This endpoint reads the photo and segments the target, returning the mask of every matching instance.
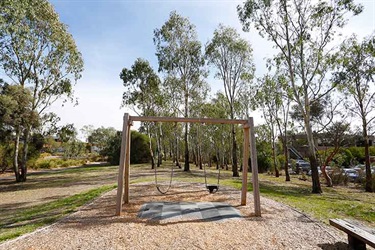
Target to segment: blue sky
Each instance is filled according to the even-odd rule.
[[[241,35],[252,44],[254,52],[254,62],[256,66],[256,76],[262,76],[265,72],[265,58],[273,55],[272,44],[262,38],[254,31],[247,33],[242,32],[235,7],[244,1],[203,0],[179,1],[166,0],[162,1],[152,0],[144,1],[108,0],[53,0],[52,3],[62,22],[69,26],[69,31],[73,36],[83,56],[85,64],[85,69],[75,88],[75,93],[79,100],[79,105],[74,107],[66,103],[63,108],[58,102],[49,109],[61,116],[61,125],[73,122],[78,130],[84,125],[114,127],[120,130],[122,126],[122,117],[124,113],[131,111],[124,108],[120,109],[122,94],[124,90],[119,74],[123,67],[129,68],[138,57],[149,60],[153,67],[157,71],[157,59],[155,55],[155,47],[153,43],[153,30],[159,28],[167,21],[170,12],[175,10],[181,15],[189,18],[196,27],[199,39],[204,44],[211,38],[214,30],[220,23],[237,28]],[[351,19],[343,32],[345,37],[355,32],[361,37],[371,34],[375,29],[375,0],[364,0],[360,1],[365,7],[364,12],[359,16]],[[208,80],[213,91],[222,89],[221,82],[214,80],[212,76]],[[261,119],[255,119],[258,125]]]

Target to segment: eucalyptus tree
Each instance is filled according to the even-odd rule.
[[[190,130],[189,132],[191,144],[191,148],[193,155],[193,160],[198,167],[202,170],[203,159],[203,155],[201,154],[207,153],[207,148],[204,146],[207,144],[206,141],[209,140],[206,127],[204,124],[196,123],[190,125]],[[204,99],[197,96],[196,98],[192,99],[190,105],[191,109],[190,113],[191,117],[203,117],[208,114],[205,113],[205,108],[206,104]]]
[[[13,83],[30,89],[32,94],[32,101],[31,110],[36,111],[41,115],[45,113],[48,107],[53,103],[59,99],[66,101],[73,101],[73,84],[81,77],[81,73],[83,69],[83,61],[81,55],[78,51],[73,38],[67,29],[66,25],[60,22],[58,15],[54,10],[52,5],[47,0],[37,0],[33,1],[23,0],[16,1],[8,0],[0,1],[0,66],[3,72]],[[21,167],[22,171],[18,181],[25,181],[27,169],[26,165],[28,148],[28,142],[32,128],[29,126],[22,131],[18,131],[17,139],[22,134],[24,146],[22,152],[22,156]]]
[[[272,165],[272,161],[270,155],[272,155],[272,151],[270,139],[271,138],[270,133],[269,126],[268,126],[264,124],[255,127],[255,132],[257,136],[256,144],[257,152],[257,156],[259,171],[261,173],[268,170]]]
[[[350,128],[350,124],[342,121],[338,121],[333,123],[332,123],[320,137],[321,144],[324,146],[329,146],[329,149],[324,150],[320,155],[322,165],[321,168],[322,173],[326,181],[328,187],[332,187],[333,183],[331,177],[326,173],[326,168],[329,164],[334,158],[335,156],[345,144],[346,136]]]
[[[32,96],[30,91],[26,89],[19,85],[0,85],[0,126],[4,127],[9,132],[7,140],[10,140],[11,134],[15,134],[14,139],[14,145],[12,154],[13,160],[13,168],[17,182],[21,181],[22,176],[26,174],[26,168],[20,168],[18,162],[18,158],[20,147],[20,132],[27,127],[37,127],[39,124],[39,118],[38,113],[32,110]],[[7,144],[10,141],[6,141]]]
[[[133,109],[134,112],[141,116],[157,116],[161,105],[163,103],[160,89],[161,81],[150,65],[148,61],[138,58],[131,67],[130,69],[125,68],[120,72],[120,77],[123,81],[124,89],[122,106],[126,105]],[[156,129],[153,123],[148,122],[144,123],[149,139],[149,147],[151,158],[151,165],[153,169],[155,166],[155,161],[152,143],[152,130]]]
[[[343,43],[340,48],[340,52],[332,59],[338,62],[336,70],[333,76],[333,81],[338,83],[339,89],[345,96],[346,101],[344,103],[347,109],[361,120],[362,130],[362,135],[364,140],[365,150],[366,180],[366,184],[365,188],[367,192],[374,192],[373,188],[370,164],[369,141],[369,129],[375,118],[374,107],[375,109],[375,90],[374,86],[375,66],[375,36],[373,35],[366,38],[361,42],[357,40],[356,36],[352,36]]]
[[[189,19],[181,16],[174,11],[170,13],[169,18],[160,29],[154,29],[154,42],[156,46],[156,54],[158,58],[159,66],[159,72],[164,72],[169,79],[164,83],[175,90],[173,98],[180,101],[178,107],[185,118],[189,117],[190,111],[190,101],[193,95],[199,95],[206,93],[201,89],[206,89],[207,85],[203,80],[207,73],[204,67],[205,64],[201,49],[202,46],[197,37],[197,33],[194,25],[190,23]],[[185,160],[184,171],[189,171],[189,157],[188,136],[189,124],[185,123],[184,139],[185,147]]]
[[[102,126],[96,129],[92,128],[89,128],[93,130],[89,133],[87,137],[87,141],[92,147],[96,147],[97,148],[99,152],[104,150],[107,146],[108,142],[115,136],[117,132],[115,128],[111,127],[106,128]]]
[[[257,88],[257,93],[254,101],[256,106],[261,107],[266,124],[269,128],[272,146],[273,163],[276,177],[279,177],[279,172],[277,168],[276,147],[277,138],[280,138],[283,146],[283,154],[285,159],[284,166],[286,181],[290,181],[290,178],[288,168],[288,155],[287,132],[289,121],[289,115],[290,99],[286,90],[286,82],[284,77],[277,74],[273,76],[267,75],[261,80]]]
[[[63,148],[64,153],[62,157],[67,158],[77,157],[82,155],[85,154],[86,149],[85,144],[77,139],[78,134],[77,130],[74,126],[74,124],[68,124],[59,128],[58,132],[57,130],[57,135],[59,139],[62,144],[61,145]]]
[[[244,30],[249,31],[251,24],[255,26],[261,36],[265,37],[273,43],[275,48],[280,52],[274,57],[279,66],[284,70],[287,77],[288,86],[288,90],[302,115],[309,148],[309,156],[312,172],[312,193],[322,193],[320,185],[317,165],[318,165],[313,133],[310,122],[311,115],[310,110],[312,103],[317,102],[331,91],[336,86],[328,84],[326,75],[329,69],[327,66],[328,56],[332,51],[332,41],[336,32],[345,25],[347,14],[352,13],[357,16],[362,10],[362,6],[354,4],[354,0],[315,1],[307,0],[299,0],[293,1],[281,0],[277,1],[257,0],[247,0],[243,6],[238,6],[238,13]]]
[[[226,124],[218,124],[213,126],[213,144],[216,150],[216,156],[218,163],[222,169],[225,165],[226,170],[228,170],[228,166],[230,151],[231,147],[230,143],[231,139],[230,132],[231,134],[231,127]],[[211,117],[216,118],[220,118],[227,119],[229,116],[229,105],[225,96],[222,92],[217,92],[210,102],[210,105],[207,105],[204,112]]]
[[[240,36],[234,28],[227,27],[220,25],[214,32],[214,35],[211,41],[206,46],[206,55],[209,64],[213,65],[217,70],[215,77],[223,81],[225,96],[229,105],[230,115],[230,119],[235,119],[235,104],[238,102],[240,93],[249,85],[253,77],[255,68],[254,68],[252,56],[252,49],[250,43],[240,37]],[[232,167],[233,177],[239,177],[238,168],[236,135],[235,125],[231,125],[232,141]]]

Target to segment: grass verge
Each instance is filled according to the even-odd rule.
[[[0,242],[14,238],[33,231],[40,227],[42,227],[51,224],[62,217],[76,211],[81,206],[91,201],[107,191],[114,189],[117,185],[108,185],[97,188],[65,198],[43,204],[30,207],[14,213],[0,222]]]
[[[315,194],[311,193],[311,182],[298,180],[297,178],[293,178],[291,182],[286,182],[283,177],[278,178],[265,175],[259,175],[261,196],[262,195],[291,206],[309,215],[326,223],[332,218],[343,218],[359,220],[370,226],[375,227],[375,203],[374,194],[364,192],[361,188],[353,186],[346,186],[326,187],[322,184],[323,194]]]

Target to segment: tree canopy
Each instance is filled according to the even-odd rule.
[[[54,10],[52,5],[47,0],[37,0],[33,1],[23,0],[17,1],[5,0],[0,2],[0,66],[7,77],[12,81],[11,84],[19,85],[31,91],[31,111],[36,112],[40,115],[44,113],[48,107],[58,99],[73,101],[73,85],[80,78],[83,67],[83,62],[82,57],[77,48],[73,38],[67,30],[67,26],[60,22],[58,15]],[[26,165],[28,148],[28,143],[32,127],[27,125],[23,130],[16,131],[16,144],[18,144],[20,132],[24,134],[23,138],[24,144],[22,155],[21,168],[21,173],[16,181],[25,181],[27,169]],[[18,161],[18,155],[15,155],[15,169]],[[17,150],[14,154],[18,154]]]

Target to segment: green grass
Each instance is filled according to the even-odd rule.
[[[81,206],[91,201],[105,192],[114,189],[117,185],[108,185],[97,188],[65,198],[39,205],[23,209],[12,214],[2,219],[0,225],[0,242],[17,237],[26,233],[31,232],[40,227],[51,224],[60,218],[77,210]]]
[[[285,177],[280,177],[278,178],[262,174],[263,175],[259,175],[260,183],[260,191],[262,195],[287,204],[320,220],[327,223],[330,218],[346,218],[360,220],[371,226],[375,226],[375,201],[373,193],[366,193],[359,187],[351,186],[349,187],[341,186],[330,188],[326,187],[322,184],[323,194],[311,194],[311,182],[298,180],[298,178],[294,177],[291,182],[285,182]]]

